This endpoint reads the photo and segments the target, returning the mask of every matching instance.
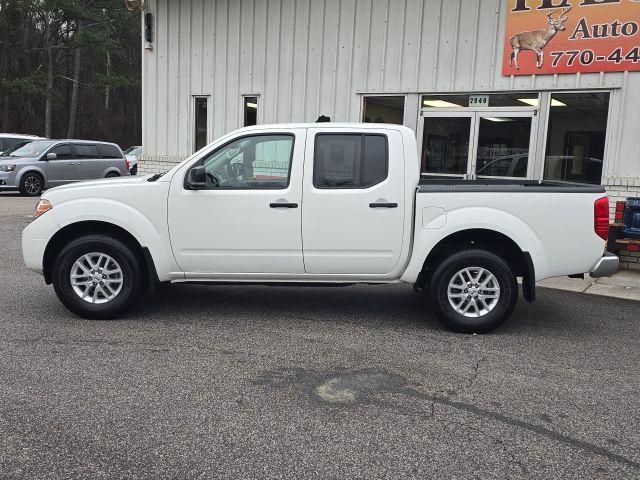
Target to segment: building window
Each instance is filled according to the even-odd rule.
[[[367,135],[347,134],[320,134],[316,136],[314,158],[314,187],[319,189],[340,188],[368,188],[384,181],[388,175],[388,156],[387,137],[383,135],[371,134]]]
[[[257,125],[258,96],[243,96],[243,102],[244,120],[243,124],[245,127]]]
[[[544,174],[544,179],[580,182],[600,184],[602,175],[609,104],[609,92],[585,92],[583,93],[570,93],[552,94],[551,99],[548,127]]]
[[[364,96],[363,122],[368,123],[383,123],[404,125],[404,120],[405,96]]]
[[[194,97],[195,104],[194,127],[195,132],[194,143],[195,149],[193,150],[197,151],[205,147],[208,143],[208,97]]]

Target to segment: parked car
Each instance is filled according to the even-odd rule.
[[[40,195],[44,189],[82,180],[129,175],[129,171],[124,154],[117,145],[110,143],[75,140],[36,140],[10,151],[6,157],[0,158],[0,189],[18,189],[22,195],[35,196]]]
[[[590,272],[593,277],[612,275],[618,269],[618,257],[605,252],[609,221],[608,200],[602,186],[519,180],[420,180],[420,161],[413,131],[397,124],[324,124],[252,126],[225,136],[166,173],[147,177],[78,183],[44,193],[32,221],[25,229],[21,240],[26,267],[42,274],[69,310],[85,318],[104,319],[123,315],[150,284],[161,282],[292,284],[412,284],[416,290],[425,290],[438,317],[452,329],[464,332],[485,332],[497,327],[513,312],[518,296],[517,277],[522,277],[524,299],[534,301],[536,281],[549,277]]]
[[[5,155],[8,151],[22,146],[31,141],[44,139],[41,137],[28,135],[5,133],[0,133],[0,156]]]
[[[128,161],[130,165],[130,171],[131,175],[137,175],[137,169],[138,159],[142,152],[142,146],[133,146],[124,151],[124,152]]]

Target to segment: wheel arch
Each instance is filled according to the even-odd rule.
[[[43,255],[43,274],[47,284],[51,284],[54,263],[59,253],[69,241],[82,235],[89,234],[103,234],[115,237],[129,245],[136,253],[147,275],[150,287],[158,283],[158,277],[156,267],[148,248],[142,246],[138,240],[129,232],[123,228],[115,224],[103,221],[95,221],[84,221],[68,224],[56,232],[48,242]]]
[[[534,265],[530,253],[524,250],[511,238],[503,233],[494,230],[482,228],[460,230],[450,234],[439,241],[430,251],[424,261],[416,283],[416,288],[424,288],[431,274],[440,262],[440,259],[454,252],[466,249],[482,249],[490,251],[502,257],[513,269],[515,276],[523,278],[523,295],[527,301],[533,301],[535,297],[535,274]]]

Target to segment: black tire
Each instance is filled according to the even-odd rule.
[[[133,175],[137,175],[137,172],[138,168],[137,164],[133,166],[130,170],[130,174]]]
[[[27,196],[33,197],[40,196],[44,188],[44,181],[43,176],[36,172],[26,172],[22,177],[20,182],[19,189],[20,194]]]
[[[431,304],[437,316],[448,328],[461,333],[485,333],[493,330],[500,326],[510,316],[514,309],[518,298],[518,288],[515,275],[505,260],[491,251],[479,249],[471,249],[454,253],[442,261],[435,269],[429,283],[428,292]],[[499,299],[484,301],[484,305],[492,305],[491,309],[482,307],[474,285],[469,289],[460,290],[454,287],[452,291],[455,295],[463,296],[459,307],[462,311],[469,303],[474,303],[475,312],[470,312],[466,315],[459,313],[450,302],[456,302],[455,298],[450,301],[449,296],[449,285],[456,278],[457,274],[468,267],[474,275],[480,271],[474,268],[483,268],[492,274],[499,287]],[[479,307],[488,311],[482,314]],[[485,290],[478,292],[488,294],[492,294]],[[471,299],[463,297],[471,293]],[[474,313],[479,316],[466,316]]]
[[[73,313],[83,318],[103,320],[118,318],[128,311],[138,299],[143,290],[144,272],[140,258],[128,244],[117,238],[106,235],[92,234],[80,237],[69,243],[59,254],[54,264],[52,278],[55,291],[62,304]],[[104,303],[92,303],[80,297],[76,292],[71,284],[71,272],[74,267],[75,262],[83,256],[91,253],[106,254],[114,260],[120,268],[122,275],[115,275],[122,280],[120,289],[113,299]],[[98,299],[102,296],[100,292]]]
[[[120,175],[118,173],[114,172],[110,172],[105,175],[105,178],[110,178],[119,177]]]

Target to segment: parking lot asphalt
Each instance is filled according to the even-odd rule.
[[[429,310],[423,294],[415,294],[409,286],[370,286],[339,288],[282,288],[250,286],[168,286],[144,301],[124,320],[95,322],[80,319],[67,312],[41,277],[23,268],[19,237],[37,202],[9,194],[0,194],[0,479],[385,478],[490,479],[545,478],[640,479],[640,303],[540,288],[536,304],[520,302],[511,320],[496,333],[478,336],[453,334],[443,329]]]

